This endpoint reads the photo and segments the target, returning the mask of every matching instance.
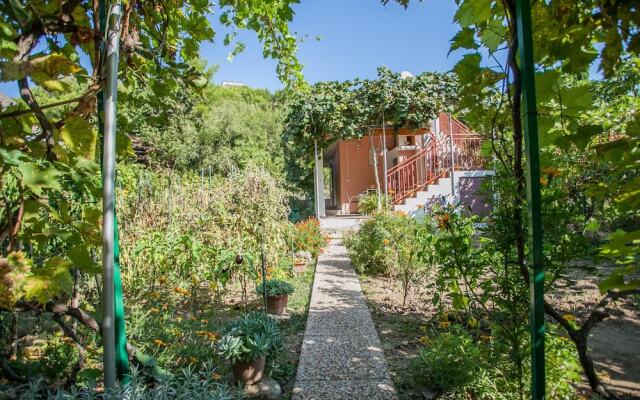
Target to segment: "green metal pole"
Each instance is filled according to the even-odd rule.
[[[106,335],[102,338],[105,344],[104,359],[105,384],[108,389],[115,387],[115,375],[124,384],[130,383],[128,355],[126,348],[126,336],[124,316],[124,309],[119,257],[118,227],[115,206],[115,138],[116,124],[115,119],[117,92],[117,77],[120,9],[118,3],[112,4],[107,29],[106,6],[104,0],[99,5],[101,30],[108,42],[106,46],[111,46],[110,51],[105,51],[104,40],[101,47],[105,70],[101,71],[106,80],[106,88],[98,98],[98,125],[104,148],[101,160],[103,165],[103,184],[107,188],[104,200],[105,220],[113,218],[111,223],[105,223],[104,241],[109,249],[103,255],[105,292],[107,295],[103,302],[105,322],[103,330]],[[105,101],[108,105],[108,115],[105,116]]]
[[[544,335],[545,331],[544,316],[544,282],[542,228],[539,153],[534,66],[531,20],[531,11],[530,0],[516,0],[516,22],[518,38],[523,95],[525,149],[526,153],[526,179],[528,210],[528,230],[530,243],[529,260],[532,270],[530,281],[531,308],[530,313],[531,341],[531,371],[532,375],[531,398],[537,400],[545,399],[545,364]]]

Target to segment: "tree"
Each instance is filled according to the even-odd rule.
[[[626,177],[628,184],[619,186],[616,191],[626,199],[634,197],[628,191],[638,168],[631,165],[636,160],[637,136],[637,116],[627,123],[621,138],[597,145],[597,139],[603,131],[602,127],[588,123],[582,116],[594,108],[589,84],[565,85],[565,76],[579,78],[587,74],[589,66],[598,59],[605,78],[610,78],[622,67],[625,52],[636,58],[640,47],[637,4],[588,1],[583,2],[546,1],[532,3],[534,46],[534,53],[538,71],[536,77],[540,132],[543,156],[564,150],[568,154],[590,146],[603,155],[612,156],[612,176]],[[516,30],[515,1],[464,0],[459,2],[455,18],[462,28],[452,40],[451,50],[464,49],[468,52],[454,68],[462,86],[462,100],[460,106],[468,123],[477,130],[491,133],[491,150],[498,162],[498,174],[503,176],[507,183],[501,196],[511,198],[511,213],[514,260],[525,282],[530,279],[526,259],[524,209],[525,190],[523,162],[523,137],[521,111],[522,85],[517,55],[518,44]],[[630,277],[637,268],[637,246],[632,245],[637,234],[616,233],[603,248],[604,253],[611,246],[625,251],[609,251],[622,264],[601,285],[603,299],[579,329],[573,329],[551,304],[545,303],[545,311],[565,329],[576,345],[584,371],[593,390],[604,396],[611,395],[601,383],[586,350],[586,336],[591,324],[605,318],[601,308],[614,299],[636,293],[638,283]],[[634,200],[620,202],[627,210]],[[543,164],[544,168],[553,169],[553,164]],[[497,67],[483,66],[489,62]],[[596,192],[605,192],[601,186]],[[557,277],[552,272],[549,279]]]
[[[96,120],[97,96],[104,84],[104,17],[100,0],[70,0],[58,2],[35,0],[13,0],[0,3],[0,81],[16,81],[22,101],[0,112],[0,185],[2,189],[2,205],[0,215],[0,308],[4,311],[49,310],[67,335],[81,348],[81,343],[62,317],[68,316],[98,332],[96,323],[69,298],[77,295],[78,287],[69,270],[73,268],[92,275],[97,271],[92,253],[97,252],[100,239],[100,188]],[[121,55],[119,69],[120,90],[125,93],[148,87],[151,91],[145,101],[154,107],[168,94],[180,88],[200,88],[207,83],[206,77],[198,68],[199,44],[213,39],[214,32],[207,17],[215,8],[209,0],[163,2],[132,0],[124,5],[120,36]],[[296,40],[288,31],[288,23],[293,17],[291,6],[296,0],[270,0],[260,2],[224,1],[219,4],[220,20],[224,25],[253,30],[264,43],[264,56],[279,59],[277,73],[292,88],[302,83],[301,68],[295,56]],[[44,92],[60,96],[53,99]],[[12,378],[25,379],[10,372]]]

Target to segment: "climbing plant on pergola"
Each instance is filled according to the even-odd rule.
[[[403,76],[385,67],[379,67],[377,79],[367,80],[354,79],[341,82],[322,82],[306,87],[294,93],[288,103],[288,111],[285,121],[284,143],[289,164],[288,176],[301,187],[312,187],[310,180],[312,168],[314,142],[322,149],[340,139],[362,138],[372,127],[389,126],[393,129],[424,127],[436,118],[441,111],[451,111],[455,109],[459,100],[455,74],[426,72],[415,76]]]

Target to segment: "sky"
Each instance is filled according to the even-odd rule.
[[[376,77],[376,67],[385,66],[396,72],[407,71],[417,74],[426,71],[449,71],[460,57],[457,53],[447,56],[450,40],[459,29],[453,21],[455,6],[454,0],[439,0],[413,1],[407,10],[393,2],[383,6],[379,0],[302,0],[300,4],[294,6],[295,15],[290,28],[299,37],[306,37],[305,41],[299,44],[299,55],[305,77],[311,83],[326,80],[339,80]],[[238,39],[246,45],[246,50],[229,62],[228,58],[231,48],[221,44],[225,33],[216,22],[218,16],[211,16],[217,30],[216,41],[202,45],[201,55],[211,65],[219,65],[219,69],[214,78],[215,82],[236,81],[258,88],[265,88],[272,91],[282,88],[275,71],[275,61],[262,58],[262,46],[252,31],[239,31]],[[11,97],[18,96],[17,84],[13,82],[0,84],[0,90]]]
[[[298,37],[306,36],[305,41],[299,44],[299,59],[303,65],[303,72],[309,83],[327,80],[342,80],[354,78],[375,78],[377,66],[386,66],[397,72],[406,70],[415,74],[427,71],[449,71],[459,58],[460,54],[448,55],[449,41],[459,29],[453,21],[455,6],[454,0],[427,0],[420,3],[414,0],[407,10],[393,2],[384,6],[377,0],[302,0],[301,4],[294,6],[295,16],[290,28]],[[275,61],[262,59],[262,46],[251,31],[241,31],[238,39],[247,45],[245,51],[230,62],[226,59],[230,49],[216,43],[207,43],[202,48],[202,55],[211,64],[220,65],[213,81],[239,81],[253,87],[265,88],[273,91],[282,87],[275,73]],[[221,41],[224,35],[218,35]]]

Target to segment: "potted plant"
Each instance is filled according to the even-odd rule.
[[[281,315],[284,311],[288,302],[288,296],[293,293],[294,289],[290,283],[276,279],[266,280],[267,304],[267,312],[276,315]],[[263,295],[263,285],[258,285],[255,290],[259,296]]]
[[[282,346],[279,330],[275,321],[261,312],[251,312],[242,315],[227,323],[222,331],[223,335],[217,345],[219,355],[230,361],[235,378],[245,385],[254,384],[260,381],[263,376],[266,359]]]
[[[300,257],[296,257],[294,263],[294,268],[297,273],[303,273],[306,271],[307,261],[305,258]]]

